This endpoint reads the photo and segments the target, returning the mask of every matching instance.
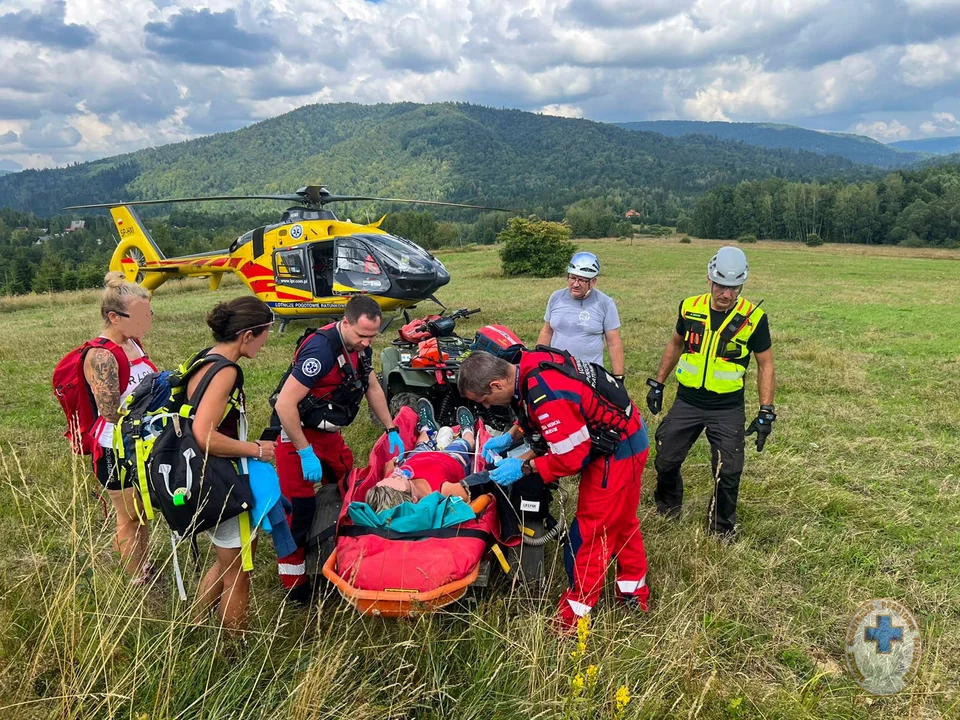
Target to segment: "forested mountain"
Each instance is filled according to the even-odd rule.
[[[929,138],[924,139],[900,141],[889,143],[889,146],[905,151],[928,153],[936,155],[947,155],[960,153],[960,136],[949,137]]]
[[[914,148],[891,147],[867,137],[859,135],[821,132],[784,124],[681,121],[643,121],[617,124],[623,128],[635,131],[657,132],[675,138],[696,134],[709,136],[724,140],[741,142],[748,145],[772,149],[789,149],[843,157],[853,162],[885,168],[907,167],[922,159],[922,155],[906,151]]]
[[[426,105],[400,103],[375,105],[329,104],[308,106],[240,130],[59,169],[22,172],[0,178],[0,205],[47,216],[70,204],[225,193],[289,192],[304,184],[322,181],[333,191],[487,204],[536,212],[545,217],[562,215],[563,208],[579,198],[617,193],[635,198],[650,216],[677,214],[678,208],[715,185],[774,176],[796,180],[869,177],[872,171],[840,157],[783,149],[769,150],[699,135],[677,140],[657,133],[631,132],[609,124],[453,103]]]

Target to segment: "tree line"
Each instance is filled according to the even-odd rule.
[[[898,170],[877,181],[845,183],[790,182],[775,178],[719,186],[707,192],[696,202],[691,214],[678,219],[678,231],[705,238],[732,239],[747,235],[759,238],[805,241],[811,236],[817,236],[826,242],[900,245],[914,247],[960,247],[960,164],[949,163],[917,170]]]

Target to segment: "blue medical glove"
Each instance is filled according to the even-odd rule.
[[[389,447],[389,451],[392,456],[396,452],[398,460],[403,457],[405,450],[405,446],[397,429],[393,429],[388,432]]]
[[[309,445],[305,448],[297,452],[301,460],[302,472],[304,480],[315,483],[322,480],[323,470],[320,462],[312,446]]]
[[[490,473],[490,479],[502,486],[507,486],[519,480],[522,476],[522,460],[519,458],[502,458],[497,461],[496,469]]]
[[[498,455],[510,449],[513,444],[513,439],[510,433],[504,433],[498,436],[490,438],[483,446],[481,454],[484,460],[490,463],[496,462]]]

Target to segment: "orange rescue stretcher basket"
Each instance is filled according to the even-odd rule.
[[[363,614],[395,618],[430,612],[455,602],[464,596],[468,587],[478,580],[482,563],[500,535],[500,523],[497,516],[497,499],[490,493],[475,498],[470,504],[478,518],[420,539],[415,535],[405,538],[359,533],[349,518],[348,509],[351,501],[364,499],[367,491],[382,477],[383,467],[389,456],[386,437],[382,437],[372,448],[368,467],[351,472],[335,534],[335,548],[322,567],[322,573],[347,601]],[[394,421],[407,447],[412,447],[416,433],[417,415],[411,408],[403,407]],[[479,419],[476,430],[477,446],[481,447],[490,435]],[[476,472],[481,461],[476,452],[472,469]],[[512,538],[502,543],[509,545],[519,543],[519,538]],[[412,543],[417,543],[414,553]]]
[[[344,598],[362,614],[392,618],[405,617],[438,609],[455,602],[463,597],[468,587],[479,578],[480,561],[467,576],[429,591],[408,591],[401,589],[391,589],[379,591],[363,590],[355,588],[345,579],[336,573],[337,553],[335,548],[323,567],[323,574],[337,589]],[[484,495],[471,502],[471,507],[477,515],[484,511],[492,500],[492,495]]]

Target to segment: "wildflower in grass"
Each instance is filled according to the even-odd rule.
[[[586,642],[590,632],[590,620],[589,616],[584,616],[579,619],[577,625],[577,647],[571,654],[571,658],[575,661],[579,662],[584,657],[586,650]]]
[[[591,665],[587,668],[586,675],[586,679],[587,687],[592,691],[596,685],[598,677],[599,671],[599,667],[595,665]]]
[[[617,690],[614,697],[615,703],[614,712],[613,716],[614,720],[621,720],[624,711],[631,700],[631,695],[626,685],[621,685]]]
[[[571,681],[571,691],[572,697],[579,697],[583,692],[585,685],[585,679],[583,673],[577,673]]]

